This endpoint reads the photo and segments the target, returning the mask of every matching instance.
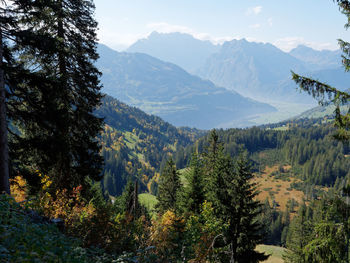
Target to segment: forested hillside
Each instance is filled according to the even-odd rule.
[[[167,159],[172,155],[179,170],[189,164],[192,152],[203,152],[208,146],[208,138],[205,131],[190,129],[178,129],[157,117],[147,114],[136,108],[130,107],[106,95],[101,106],[97,111],[97,116],[104,117],[105,127],[101,136],[101,142],[103,146],[102,153],[105,159],[103,187],[111,195],[120,195],[129,177],[136,178],[140,181],[141,191],[156,193],[158,177]],[[248,150],[253,161],[253,168],[257,171],[262,171],[267,167],[290,165],[292,167],[287,176],[300,179],[300,183],[294,183],[292,187],[307,192],[308,197],[314,193],[309,193],[314,185],[325,186],[332,186],[336,183],[343,185],[350,169],[349,148],[334,140],[333,135],[335,130],[331,124],[324,123],[323,119],[308,120],[303,119],[293,121],[246,129],[239,129],[217,130],[218,134],[224,145],[225,151],[233,157],[237,155],[241,148]]]
[[[262,171],[266,165],[270,166],[277,165],[292,165],[291,175],[296,177],[302,180],[305,187],[309,185],[333,186],[335,182],[343,181],[350,178],[350,160],[348,157],[350,149],[342,143],[334,140],[335,129],[331,123],[323,123],[323,119],[303,119],[295,121],[285,122],[276,124],[246,129],[239,129],[217,130],[218,134],[224,145],[225,151],[232,156],[236,156],[241,147],[249,152],[254,164],[255,171]],[[208,137],[206,136],[196,142],[195,147],[200,152],[204,150],[208,145]],[[189,149],[193,150],[193,146]]]
[[[133,180],[137,179],[140,183],[141,191],[155,192],[157,178],[164,164],[170,155],[182,154],[184,147],[191,144],[205,132],[200,130],[185,128],[177,128],[158,117],[149,115],[134,107],[131,107],[109,96],[105,96],[102,101],[102,105],[96,111],[97,116],[104,118],[105,124],[104,128],[100,137],[100,141],[102,145],[102,155],[105,161],[103,172],[103,179],[102,183],[103,189],[113,196],[120,195],[129,177]],[[179,157],[177,163],[178,167],[183,167],[186,163]]]

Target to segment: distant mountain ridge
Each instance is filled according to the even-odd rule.
[[[298,59],[304,62],[309,64],[309,68],[313,68],[315,70],[330,69],[334,69],[339,68],[342,66],[341,61],[342,61],[341,56],[341,51],[339,50],[332,51],[330,50],[324,50],[318,51],[304,45],[300,45],[290,51],[289,54]]]
[[[128,48],[126,51],[134,53],[144,53],[152,56],[164,61],[173,63],[181,67],[190,73],[194,73],[206,60],[211,54],[219,51],[220,47],[221,46],[212,44],[210,41],[203,41],[195,38],[189,34],[179,33],[175,33],[165,34],[156,32],[152,32],[147,38],[139,40]]]
[[[277,111],[272,106],[243,97],[237,93],[223,88],[219,88],[209,81],[206,81],[188,73],[174,64],[168,63],[142,53],[124,53],[117,52],[103,45],[99,45],[98,50],[100,57],[97,63],[97,66],[103,74],[101,80],[104,87],[104,92],[126,103],[140,108],[148,113],[154,114],[177,126],[186,126],[204,129],[210,129],[216,127],[223,127],[228,123],[234,123],[235,126],[247,126],[246,118],[259,113]]]
[[[287,53],[268,43],[250,42],[244,39],[228,41],[220,45],[214,45],[208,41],[201,41],[188,34],[174,33],[162,34],[153,32],[149,37],[138,41],[127,50],[129,51],[146,53],[163,60],[170,61],[188,70],[187,64],[192,64],[190,71],[203,78],[211,81],[216,85],[239,93],[250,98],[266,102],[285,101],[292,103],[312,104],[312,100],[308,95],[297,92],[295,83],[291,79],[291,70],[301,74],[307,75],[328,83],[333,82],[345,87],[350,79],[350,74],[345,74],[341,67],[340,50],[333,51],[327,50],[318,51],[306,46],[301,45]],[[197,54],[202,54],[199,60]],[[211,47],[205,49],[201,46]]]
[[[281,83],[286,79],[290,77],[290,70],[292,69],[303,72],[307,70],[302,62],[272,45],[273,44],[263,43],[249,42],[244,39],[241,40],[233,40],[229,42],[225,42],[218,53],[213,54],[197,72],[202,78],[211,80],[216,84],[230,90],[234,90],[244,95],[255,99],[260,98],[264,99],[283,95],[285,98],[289,97],[294,90],[288,93],[288,90],[280,89]]]

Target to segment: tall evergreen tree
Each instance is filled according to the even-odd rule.
[[[204,169],[205,173],[204,180],[205,185],[204,189],[205,189],[206,200],[212,203],[216,208],[215,204],[218,200],[215,191],[218,190],[216,186],[224,184],[221,182],[223,178],[218,171],[217,165],[220,163],[217,161],[224,158],[223,149],[222,143],[219,142],[219,138],[217,133],[215,129],[210,132],[209,139],[209,145],[206,152],[203,154],[204,160]]]
[[[292,222],[289,227],[286,243],[288,250],[283,259],[287,262],[295,263],[298,262],[302,263],[306,261],[303,253],[303,249],[307,244],[310,232],[307,222],[306,207],[304,203],[298,211],[297,215]]]
[[[257,186],[251,182],[253,175],[250,170],[248,163],[242,154],[235,164],[230,157],[224,154],[222,146],[214,129],[210,135],[210,145],[205,156],[207,184],[209,185],[206,191],[207,198],[212,203],[218,217],[224,222],[228,223],[228,227],[226,233],[224,233],[224,242],[222,245],[227,246],[230,257],[225,259],[231,263],[244,262],[258,262],[266,259],[269,257],[254,250],[256,245],[262,241],[263,226],[258,220],[258,216],[261,211],[261,206],[259,202],[254,200],[257,194]]]
[[[203,179],[203,168],[199,156],[195,153],[193,153],[192,156],[189,169],[186,175],[187,180],[187,184],[184,188],[183,200],[183,204],[185,212],[192,212],[199,215],[201,206],[205,200],[204,184]]]
[[[182,186],[180,181],[179,174],[176,169],[175,163],[171,157],[167,162],[167,163],[163,170],[159,179],[158,189],[158,193],[157,198],[158,202],[156,206],[157,211],[162,214],[168,210],[177,211],[179,192]]]
[[[14,119],[14,123],[21,132],[20,136],[15,136],[14,147],[21,164],[33,172],[37,170],[48,175],[53,182],[52,187],[69,189],[80,184],[85,185],[85,176],[96,180],[100,179],[102,160],[99,152],[100,148],[97,142],[96,137],[101,128],[102,120],[94,116],[93,111],[100,103],[101,98],[99,80],[100,74],[93,64],[98,57],[96,50],[96,22],[92,17],[94,9],[93,1],[79,0],[41,1],[24,1],[28,6],[26,15],[20,18],[20,22],[22,26],[30,25],[30,31],[37,35],[49,35],[52,41],[40,47],[29,47],[20,43],[15,47],[24,63],[41,78],[45,76],[44,82],[24,83],[26,90],[15,90],[12,97],[14,98],[13,105],[20,105],[20,118]],[[27,102],[28,93],[33,102]]]
[[[8,22],[5,21],[6,17],[6,10],[3,8],[1,8],[0,21],[0,193],[5,192],[9,194],[10,193],[9,180],[9,166],[8,161],[9,157],[8,152],[7,124],[6,96],[5,81],[5,76],[3,63],[4,53],[4,46],[5,46],[3,34],[5,28],[3,27],[8,26]],[[2,0],[0,3],[4,4]]]
[[[33,4],[32,2],[21,0],[14,0],[12,1],[1,1],[0,12],[0,103],[0,172],[1,176],[0,185],[0,192],[4,191],[9,193],[9,148],[9,144],[8,134],[9,120],[13,122],[14,119],[18,118],[21,114],[20,108],[15,106],[10,102],[17,100],[17,106],[22,105],[20,101],[20,94],[27,99],[25,103],[29,104],[34,102],[30,100],[30,92],[26,87],[31,86],[24,83],[44,82],[37,74],[26,68],[24,64],[20,62],[20,54],[18,48],[21,45],[26,47],[27,49],[35,47],[38,49],[49,42],[50,36],[37,35],[31,30],[30,25],[21,23],[21,19],[28,11]],[[16,97],[12,94],[16,91]],[[28,119],[30,114],[26,113]]]
[[[261,204],[255,200],[258,193],[256,184],[251,182],[253,176],[246,158],[241,155],[235,164],[234,171],[226,180],[227,193],[230,200],[223,200],[222,205],[226,211],[229,221],[229,226],[227,235],[227,239],[230,244],[230,250],[231,254],[230,263],[239,262],[257,262],[265,260],[269,257],[263,253],[257,252],[255,248],[263,239],[263,225],[258,220],[258,216],[261,212]]]

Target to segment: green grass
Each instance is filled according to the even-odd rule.
[[[142,205],[144,205],[151,215],[152,214],[154,213],[154,208],[157,202],[156,196],[153,195],[148,193],[143,193],[138,195],[139,201]]]
[[[279,131],[287,131],[289,128],[285,126],[282,126],[274,128],[274,130]]]
[[[186,172],[187,173],[189,168],[182,168],[184,169],[177,170],[180,176],[181,183],[185,186],[188,184],[186,176]]]
[[[125,132],[123,133],[125,140],[125,142],[128,148],[131,149],[135,149],[135,147],[137,143],[139,140],[138,136],[137,136],[131,132]]]
[[[268,260],[264,261],[266,263],[282,263],[285,261],[282,259],[284,252],[285,254],[286,249],[281,247],[268,245],[258,245],[256,249],[256,250],[260,252],[264,252],[271,255]]]

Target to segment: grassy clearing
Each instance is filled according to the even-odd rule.
[[[141,204],[145,206],[148,211],[152,214],[153,214],[155,205],[158,201],[157,202],[156,196],[153,195],[148,193],[143,193],[138,195],[139,201]]]
[[[130,132],[124,132],[124,136],[125,140],[124,140],[126,144],[129,149],[135,149],[136,145],[139,140],[138,135],[137,137],[134,133]]]
[[[185,168],[177,170],[180,176],[180,180],[183,185],[186,186],[188,184],[186,176],[187,171],[188,173],[189,168]]]
[[[264,252],[271,255],[266,261],[264,261],[262,262],[269,263],[284,263],[284,261],[282,258],[283,253],[285,253],[286,249],[281,247],[268,245],[258,245],[256,249],[256,250],[260,252]]]
[[[267,197],[271,200],[275,200],[279,206],[278,208],[283,211],[286,209],[286,205],[288,201],[293,198],[299,203],[301,203],[304,197],[304,193],[295,189],[291,189],[291,183],[298,180],[295,178],[289,176],[289,180],[285,180],[274,178],[276,177],[270,174],[278,171],[278,165],[271,167],[267,166],[261,175],[255,176],[254,181],[259,184],[259,188],[260,192],[257,198],[261,201],[265,201]],[[284,170],[288,170],[292,167],[288,166],[283,166]]]
[[[274,128],[274,130],[279,131],[285,131],[289,130],[289,127],[287,126],[279,126],[281,127]]]

